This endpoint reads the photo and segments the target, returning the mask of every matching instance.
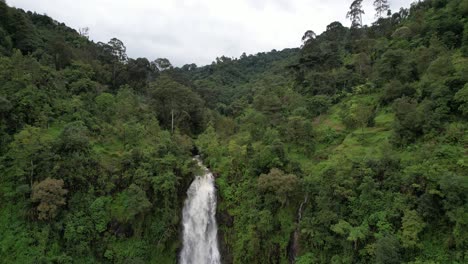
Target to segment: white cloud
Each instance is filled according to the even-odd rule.
[[[194,62],[200,65],[209,64],[218,56],[238,57],[241,53],[254,54],[258,52],[299,46],[302,35],[306,30],[311,29],[318,33],[322,32],[330,22],[337,21],[350,25],[345,17],[351,1],[287,0],[126,0],[7,0],[9,5],[47,15],[74,28],[89,27],[91,40],[106,42],[112,37],[116,37],[123,41],[127,47],[127,52],[130,57],[146,57],[150,59],[166,57],[177,66]],[[364,4],[366,15],[362,18],[366,24],[374,21],[373,0],[367,0]],[[392,10],[397,11],[401,6],[408,7],[413,0],[390,0]]]

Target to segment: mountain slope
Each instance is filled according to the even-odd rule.
[[[191,64],[175,69],[167,59],[127,58],[125,44],[115,38],[106,43],[97,43],[49,17],[9,7],[0,0],[0,240],[0,257],[6,263],[175,263],[180,245],[180,226],[182,203],[196,167],[190,156],[198,150],[217,177],[219,238],[224,263],[437,263],[465,263],[468,252],[467,196],[468,190],[467,147],[468,89],[468,1],[427,0],[379,19],[371,26],[349,28],[333,21],[321,35],[307,34],[302,47],[235,58],[219,57],[213,64],[201,67]]]

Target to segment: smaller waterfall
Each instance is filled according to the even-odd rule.
[[[220,264],[220,254],[218,249],[217,232],[217,225],[215,216],[216,212],[216,193],[213,174],[205,167],[198,156],[194,158],[198,161],[199,166],[203,169],[202,175],[197,176],[187,191],[187,198],[184,205],[183,212],[183,246],[180,257],[180,264]]]
[[[302,218],[303,208],[306,203],[307,203],[308,199],[308,194],[306,194],[303,201],[301,203],[299,207],[297,216],[296,221],[296,227],[292,235],[289,246],[288,254],[290,263],[295,263],[296,258],[299,244],[299,228],[300,222]]]

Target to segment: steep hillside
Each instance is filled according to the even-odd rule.
[[[197,145],[213,169],[219,173],[220,206],[219,210],[225,257],[235,263],[284,263],[295,260],[299,263],[465,263],[467,251],[467,198],[468,182],[466,93],[468,88],[467,15],[468,1],[424,1],[385,18],[380,18],[370,27],[345,28],[338,22],[331,23],[323,34],[307,38],[297,60],[283,69],[281,74],[271,71],[264,74],[255,89],[226,108],[234,108],[243,101],[242,110],[219,116],[197,140]]]
[[[125,44],[115,38],[106,43],[95,43],[87,38],[85,30],[76,31],[49,17],[12,8],[0,0],[0,235],[0,259],[6,263],[175,263],[180,249],[181,212],[187,189],[197,168],[191,157],[197,150],[217,176],[219,237],[223,263],[466,263],[468,251],[468,133],[468,0],[426,0],[378,19],[372,26],[362,26],[352,17],[351,29],[335,21],[320,35],[307,31],[300,48],[269,52],[235,58],[219,57],[210,65],[199,67],[191,63],[177,69],[166,59],[127,58]]]

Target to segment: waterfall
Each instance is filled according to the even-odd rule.
[[[180,257],[180,264],[220,264],[220,254],[218,249],[217,232],[217,225],[215,216],[216,212],[216,193],[213,174],[205,167],[197,156],[195,159],[203,170],[202,175],[198,175],[190,186],[187,192],[187,198],[184,204],[183,211],[183,245]]]
[[[303,201],[300,205],[298,211],[296,221],[296,227],[293,233],[288,247],[289,247],[288,251],[289,259],[290,263],[295,263],[299,244],[299,228],[300,222],[302,218],[303,208],[306,203],[307,203],[308,199],[308,194],[306,194]]]

